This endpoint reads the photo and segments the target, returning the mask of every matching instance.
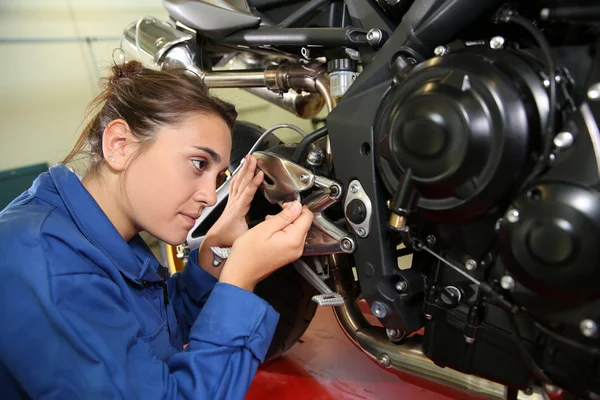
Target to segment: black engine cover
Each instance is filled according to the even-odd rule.
[[[511,187],[526,169],[527,156],[537,145],[547,118],[548,97],[536,71],[537,66],[523,55],[504,51],[495,51],[483,46],[477,46],[429,60],[415,67],[407,77],[391,88],[380,105],[375,132],[378,143],[378,166],[387,189],[394,194],[407,170],[411,170],[413,183],[418,193],[418,206],[424,218],[432,222],[447,223],[463,223],[486,212],[512,192]]]

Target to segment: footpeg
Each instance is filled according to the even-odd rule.
[[[322,294],[313,296],[312,300],[316,302],[319,306],[339,306],[344,305],[344,299],[340,294],[331,290],[321,279],[303,260],[299,259],[293,263],[294,266],[299,273],[314,287]]]
[[[210,249],[213,254],[213,260],[212,264],[215,268],[220,266],[229,256],[231,251],[231,247],[221,248],[223,247],[210,247]]]

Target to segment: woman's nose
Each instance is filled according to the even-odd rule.
[[[215,205],[217,200],[216,187],[213,181],[213,184],[209,184],[205,183],[198,189],[194,195],[193,200],[203,205],[203,207],[209,207]]]

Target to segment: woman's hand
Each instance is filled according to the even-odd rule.
[[[250,291],[254,290],[255,285],[279,268],[298,259],[302,255],[306,237],[313,220],[313,213],[296,201],[287,205],[281,212],[249,230],[237,239],[234,244],[231,253],[222,270],[219,280]]]
[[[254,156],[249,155],[245,157],[243,165],[237,174],[233,177],[229,187],[229,193],[228,200],[223,213],[207,233],[199,251],[199,263],[203,268],[214,276],[218,278],[220,273],[221,268],[216,268],[212,267],[213,256],[210,247],[231,247],[237,238],[248,231],[248,227],[246,217],[249,211],[250,205],[258,188],[262,182],[265,174],[261,171],[256,173],[257,161]]]

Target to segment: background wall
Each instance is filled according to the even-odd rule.
[[[83,126],[86,106],[99,92],[98,80],[111,65],[113,50],[119,46],[121,32],[130,23],[146,15],[166,19],[167,15],[160,0],[0,0],[0,171],[41,162],[56,163],[68,153]],[[312,128],[310,121],[303,120],[241,90],[218,90],[220,96],[236,104],[241,118],[267,127],[284,122],[294,123],[309,132]],[[281,137],[288,138],[291,133],[283,132]]]

